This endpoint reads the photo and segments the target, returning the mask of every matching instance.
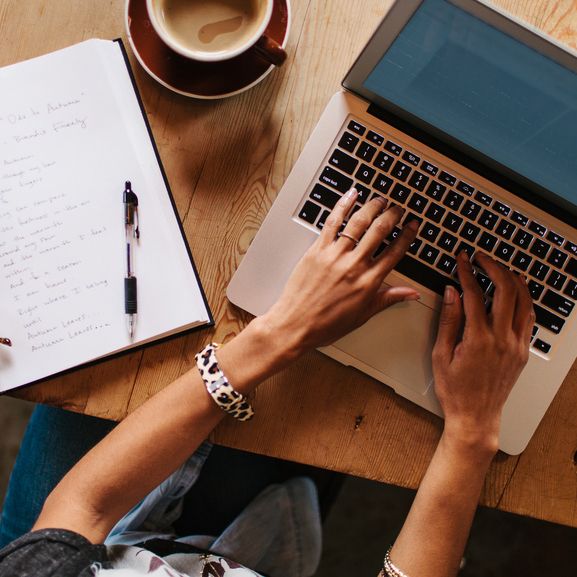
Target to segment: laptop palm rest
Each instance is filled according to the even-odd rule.
[[[419,302],[415,301],[397,304],[372,318],[364,325],[333,344],[334,347],[392,378],[390,384],[396,390],[395,383],[399,383],[420,394],[426,393],[432,380],[431,354],[437,333],[438,312]]]

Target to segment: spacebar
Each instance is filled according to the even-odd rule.
[[[422,285],[440,295],[443,295],[444,291],[446,285],[451,285],[459,288],[458,283],[446,276],[441,274],[433,269],[408,255],[406,255],[397,265],[394,270],[406,276],[412,280]]]

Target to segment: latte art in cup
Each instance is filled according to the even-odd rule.
[[[156,0],[154,8],[158,22],[172,39],[185,49],[195,52],[216,54],[220,52],[229,52],[246,45],[258,32],[267,14],[267,2],[262,0]]]

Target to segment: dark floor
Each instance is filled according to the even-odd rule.
[[[320,567],[315,577],[376,577],[380,569],[383,555],[396,536],[410,507],[415,492],[352,477],[347,479],[325,525],[324,551]],[[466,562],[460,576],[467,577],[577,577],[577,530],[481,508],[476,517],[470,541],[465,556]],[[0,503],[3,499],[9,475],[31,408],[30,404],[0,396]]]

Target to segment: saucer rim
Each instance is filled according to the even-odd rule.
[[[140,64],[149,75],[160,84],[171,91],[186,97],[204,100],[214,100],[232,97],[242,93],[250,89],[259,83],[272,72],[275,66],[271,65],[256,79],[249,84],[233,92],[210,95],[201,95],[181,90],[169,84],[154,73],[144,61],[136,46],[131,33],[129,23],[129,9],[130,3],[139,0],[126,0],[124,18],[126,35],[134,55]],[[290,33],[292,21],[292,10],[290,0],[280,0],[286,3],[287,11],[287,22],[285,34],[283,41],[281,45],[284,50],[287,45]]]

